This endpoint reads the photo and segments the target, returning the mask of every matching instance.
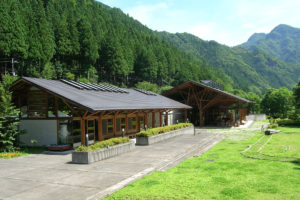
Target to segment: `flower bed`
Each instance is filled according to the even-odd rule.
[[[189,123],[182,123],[180,124],[172,125],[164,127],[160,127],[146,130],[147,131],[141,131],[141,132],[137,134],[136,143],[136,145],[148,145],[162,141],[179,135],[186,134],[191,134],[195,131],[194,130],[193,124]]]
[[[133,141],[129,141],[131,140],[127,137],[125,137],[123,138],[113,138],[104,141],[98,142],[88,147],[84,146],[83,145],[77,148],[72,154],[72,162],[75,163],[82,164],[86,164],[98,161],[124,153],[128,152],[134,149],[135,145]]]

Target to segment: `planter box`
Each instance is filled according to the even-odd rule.
[[[166,140],[170,138],[171,138],[184,134],[193,134],[194,132],[194,126],[190,126],[185,128],[172,131],[165,133],[164,133],[149,137],[141,137],[137,136],[136,139],[136,145],[140,145],[143,146],[152,144]]]
[[[83,164],[87,164],[109,158],[124,153],[128,152],[134,149],[135,148],[135,144],[134,141],[130,141],[130,142],[113,146],[106,148],[105,148],[90,152],[78,152],[74,151],[72,154],[72,162],[74,163]]]

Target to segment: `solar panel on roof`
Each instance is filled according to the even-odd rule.
[[[61,79],[62,82],[74,87],[78,89],[94,90],[99,91],[103,91],[119,93],[128,93],[128,92],[117,87],[109,85],[98,84],[92,83],[76,82],[77,81],[67,80]]]
[[[67,80],[61,79],[61,81],[76,88],[79,89],[84,89],[84,88]]]

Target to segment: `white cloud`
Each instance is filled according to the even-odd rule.
[[[166,3],[158,3],[160,4],[150,5],[141,5],[127,9],[124,12],[129,14],[131,16],[139,21],[144,24],[151,24],[153,21],[154,16],[155,18],[155,13],[159,11],[166,10],[168,7]]]

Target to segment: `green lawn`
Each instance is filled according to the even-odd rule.
[[[106,199],[201,199],[296,199],[300,199],[300,162],[284,162],[254,159],[246,158],[240,153],[259,140],[264,135],[258,131],[242,131],[234,135],[243,135],[243,137],[229,137],[218,144],[210,150],[201,156],[188,159],[177,166],[165,172],[155,172],[131,184],[110,196]],[[299,134],[300,136],[300,128],[279,128],[283,132],[273,136],[265,146],[261,149],[261,153],[271,154],[275,156],[289,156],[300,157],[299,149],[300,145]],[[255,155],[260,146],[253,145],[248,153]],[[263,142],[258,142],[263,145],[269,138],[265,137]],[[285,151],[286,146],[291,146],[290,150]]]
[[[47,149],[43,147],[25,147],[23,148],[22,148],[18,151],[6,153],[0,152],[0,159],[8,159],[16,157],[24,156],[32,154],[36,154],[44,152]]]

